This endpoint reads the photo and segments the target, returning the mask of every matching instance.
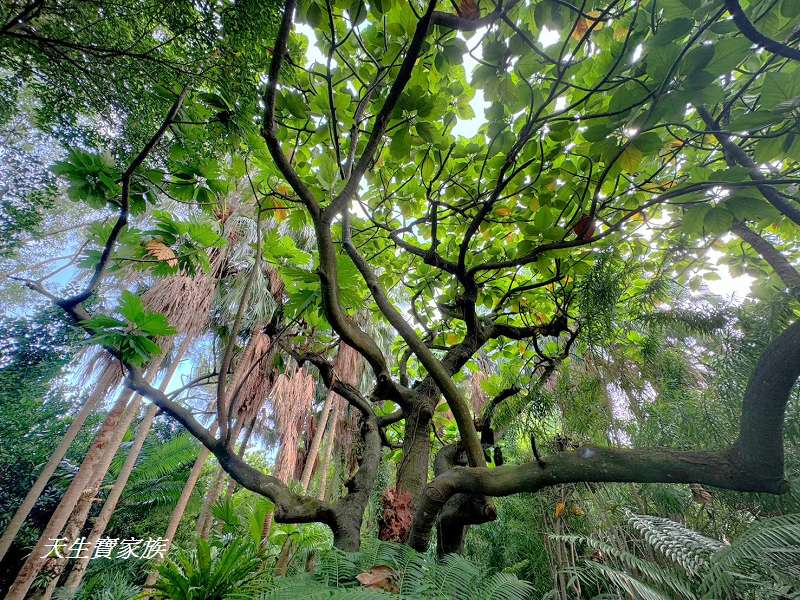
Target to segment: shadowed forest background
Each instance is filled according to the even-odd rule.
[[[800,599],[800,125],[800,4],[795,0],[214,0],[8,0],[0,9],[0,593],[9,600],[162,598],[204,600],[243,598]]]

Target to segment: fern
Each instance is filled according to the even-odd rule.
[[[691,591],[690,582],[680,573],[640,558],[629,552],[597,539],[574,535],[558,535],[551,538],[578,546],[584,545],[594,550],[599,550],[609,559],[622,566],[625,571],[635,573],[649,586],[655,586],[663,590],[668,590],[672,598],[680,598],[693,599],[695,594]],[[603,569],[599,570],[595,569],[594,575],[609,574]],[[586,567],[593,569],[598,563],[587,561]],[[579,575],[577,571],[572,574]]]
[[[800,580],[800,513],[766,519],[753,525],[729,546],[723,548],[712,557],[707,573],[703,577],[702,588],[708,598],[721,597],[726,589],[731,589],[738,583],[744,586],[759,586],[769,579],[773,579],[779,584],[784,582],[798,584]],[[800,586],[797,586],[794,597],[800,597]]]
[[[430,556],[418,553],[406,546],[373,540],[367,540],[362,551],[353,553],[344,552],[335,548],[321,553],[315,575],[304,574],[276,579],[273,583],[274,587],[258,596],[262,600],[305,598],[384,600],[390,598],[397,600],[427,599],[436,600],[523,600],[531,597],[533,590],[531,584],[511,574],[501,573],[489,576],[481,569],[460,555],[450,555],[439,561]],[[377,565],[387,565],[393,569],[392,583],[399,589],[397,593],[362,587],[356,579],[357,575]]]
[[[690,575],[694,575],[707,567],[708,560],[711,555],[723,548],[723,544],[716,540],[703,536],[695,531],[680,524],[665,518],[634,514],[626,510],[624,514],[629,525],[639,532],[650,545],[669,559],[678,564]]]
[[[706,537],[682,525],[664,518],[633,514],[625,511],[627,524],[641,534],[647,544],[682,569],[678,571],[652,561],[642,559],[627,551],[595,539],[576,536],[557,536],[562,540],[601,551],[604,555],[604,562],[587,560],[568,571],[583,584],[599,590],[615,591],[628,597],[649,600],[680,598],[687,600],[720,600],[724,598],[777,599],[800,600],[800,515],[787,515],[757,522],[730,545]]]

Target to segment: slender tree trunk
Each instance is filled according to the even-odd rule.
[[[317,464],[316,457],[319,451],[323,437],[325,433],[334,401],[337,400],[337,396],[334,392],[329,391],[326,397],[315,432],[308,450],[307,457],[301,477],[301,484],[303,493],[307,492],[314,469],[315,464]]]
[[[102,537],[137,461],[158,410],[156,404],[150,404],[139,426],[132,446],[129,451],[124,464],[105,501],[102,509],[96,520],[87,540],[88,548],[93,548],[97,541]],[[74,592],[80,584],[91,558],[87,556],[78,560],[71,570],[64,587],[70,592]],[[169,369],[165,374],[160,387],[162,391],[166,390],[188,348],[193,338],[187,336],[181,344]]]
[[[205,496],[196,527],[196,533],[198,537],[207,540],[213,520],[212,507],[220,495],[223,487],[226,474],[220,465]]]
[[[51,477],[61,462],[85,421],[93,411],[99,401],[106,393],[104,386],[96,385],[71,424],[59,444],[53,452],[31,488],[28,492],[9,523],[0,540],[0,562],[2,560]]]
[[[203,446],[194,464],[180,496],[172,513],[163,538],[166,546],[164,556],[166,556],[196,485],[202,473],[202,470],[211,452]],[[153,568],[149,573],[144,586],[145,590],[152,587],[155,583],[159,574],[154,567],[161,561],[157,561]],[[216,422],[211,429],[212,436],[216,432],[217,428]]]
[[[99,465],[105,453],[124,417],[127,404],[133,393],[126,388],[121,393],[97,434],[78,472],[70,484],[27,560],[22,567],[7,594],[6,600],[24,600],[35,579],[48,559],[47,554],[63,529],[85,489],[91,482],[95,468]]]
[[[257,415],[255,415],[251,421],[248,427],[240,447],[239,454],[240,459],[244,457],[248,444],[255,427]],[[229,480],[226,494],[226,498],[230,499],[235,491],[237,483],[233,478],[229,478]]]
[[[197,537],[207,540],[213,521],[212,509],[215,503],[220,496],[224,485],[227,473],[219,466],[215,477],[206,494],[201,510],[196,529]],[[244,423],[242,416],[237,422],[232,433],[232,441],[237,439]],[[249,439],[249,434],[240,446],[239,455],[242,456],[244,452],[246,444]]]
[[[80,538],[80,534],[111,463],[141,405],[142,397],[137,394],[126,409],[124,414],[114,432],[113,437],[102,456],[99,464],[94,467],[90,484],[82,492],[64,529],[61,537],[71,541]],[[45,591],[37,600],[50,600],[56,588],[62,572],[69,559],[65,557],[50,560],[42,571],[47,573],[51,578]],[[88,555],[92,548],[88,544],[83,552]]]
[[[113,460],[141,406],[142,396],[136,395],[127,407],[123,416],[115,430],[111,442],[107,445],[99,463],[94,467],[90,485],[85,488],[78,501],[64,529],[62,537],[72,541],[79,538],[104,479]],[[45,591],[38,600],[50,600],[56,588],[61,575],[69,559],[65,557],[50,561],[46,568],[51,575],[50,581]],[[179,363],[179,356],[165,375],[161,387],[161,391],[165,389],[175,372]],[[163,362],[163,356],[148,367],[148,379],[154,379]],[[188,346],[188,342],[184,341],[179,351],[180,358]],[[92,550],[92,545],[87,545],[84,554],[89,554]],[[141,446],[138,446],[133,459],[134,464]],[[155,417],[156,408],[152,413]],[[144,437],[148,434],[145,430]],[[135,452],[133,447],[130,452]]]
[[[341,401],[337,398],[327,424],[325,437],[328,441],[324,452],[323,459],[320,465],[320,478],[319,487],[317,495],[318,499],[324,500],[326,495],[328,475],[333,452],[336,424],[338,420],[341,407]]]

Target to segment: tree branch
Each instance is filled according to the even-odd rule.
[[[800,273],[792,265],[776,248],[760,235],[749,228],[742,222],[734,222],[731,228],[732,233],[733,232],[752,247],[773,269],[793,296],[800,295]]]
[[[795,322],[773,341],[762,356],[750,381],[744,397],[738,439],[732,447],[718,452],[683,451],[655,448],[646,449],[582,448],[549,456],[543,465],[534,462],[511,466],[502,466],[494,469],[457,467],[440,474],[426,487],[411,530],[410,543],[416,550],[426,550],[432,527],[446,502],[456,494],[469,492],[494,496],[504,496],[521,492],[534,492],[548,486],[577,482],[699,483],[732,490],[774,493],[784,493],[789,487],[784,479],[783,424],[785,409],[792,389],[800,373],[800,322]]]
[[[732,16],[734,21],[741,32],[751,41],[776,55],[800,61],[800,50],[796,49],[772,39],[759,32],[745,14],[737,0],[725,0],[725,7]],[[796,36],[794,34],[790,40]]]

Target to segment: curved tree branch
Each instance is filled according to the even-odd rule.
[[[533,492],[548,486],[577,482],[699,483],[732,490],[774,493],[784,493],[789,488],[784,476],[783,425],[785,410],[791,391],[800,373],[800,322],[795,322],[775,339],[763,354],[750,381],[744,397],[737,441],[729,448],[719,451],[681,451],[657,448],[645,449],[585,448],[557,453],[547,457],[547,462],[498,467],[494,469],[456,467],[441,474],[426,487],[415,518],[410,537],[410,544],[419,551],[427,548],[432,528],[446,502],[456,494],[468,492],[496,496],[504,496],[521,492]]]
[[[738,0],[725,0],[725,7],[732,16],[734,21],[741,32],[751,41],[776,55],[796,60],[800,60],[800,50],[791,47],[785,44],[772,39],[761,33],[748,18],[739,4]]]
[[[760,235],[751,229],[743,222],[734,222],[730,230],[751,246],[773,269],[792,294],[796,296],[800,294],[800,273],[776,248]]]

